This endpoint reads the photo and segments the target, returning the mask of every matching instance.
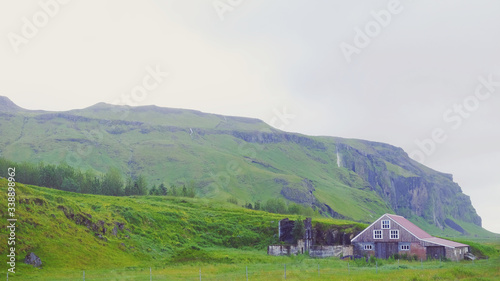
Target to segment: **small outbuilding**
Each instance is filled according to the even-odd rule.
[[[293,221],[286,218],[279,221],[278,228],[279,241],[283,244],[277,245],[272,245],[268,246],[267,254],[276,256],[285,255],[309,254],[309,256],[319,258],[338,256],[348,256],[353,254],[352,246],[350,244],[350,235],[354,236],[354,234],[337,231],[339,229],[325,227],[324,229],[317,224],[313,227],[311,218],[307,218],[302,221]],[[298,223],[302,223],[304,231],[303,236],[295,241],[292,233],[294,226]]]
[[[385,214],[351,240],[354,247],[354,255],[361,255],[372,256],[385,259],[395,254],[412,256],[416,256],[420,259],[437,259],[446,258],[455,261],[464,259],[465,254],[469,252],[469,245],[463,244],[432,236],[405,218],[401,216],[390,214]]]

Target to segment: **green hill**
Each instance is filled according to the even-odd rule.
[[[21,268],[20,272],[31,272],[35,269],[22,263],[24,256],[30,252],[35,252],[42,260],[44,268],[49,271],[64,269],[113,268],[123,268],[154,264],[159,265],[202,262],[209,263],[242,263],[250,261],[255,262],[266,259],[266,249],[269,244],[277,243],[278,221],[288,216],[250,210],[225,202],[215,200],[157,196],[121,197],[86,195],[41,187],[17,184],[16,190],[17,200],[15,216],[17,220],[16,240],[17,266]],[[315,218],[315,222],[331,225],[353,232],[362,230],[366,225],[353,222],[322,218]],[[0,213],[3,218],[7,218],[7,194],[3,192],[0,199]],[[8,181],[0,178],[0,188],[6,191]],[[0,240],[7,241],[7,231],[1,231]],[[7,247],[1,247],[0,255],[7,256]]]
[[[216,115],[190,110],[162,108],[154,106],[133,107],[108,105],[103,103],[84,109],[61,112],[30,111],[19,108],[3,96],[5,106],[0,108],[0,156],[18,162],[57,164],[64,162],[74,167],[104,173],[114,166],[128,176],[145,175],[151,185],[160,183],[181,185],[194,182],[197,197],[224,200],[235,196],[240,203],[264,202],[271,198],[282,198],[314,209],[324,216],[347,219],[368,223],[387,212],[403,215],[428,227],[433,227],[454,235],[483,233],[481,221],[469,199],[453,181],[452,176],[432,170],[414,161],[400,148],[381,143],[333,137],[314,137],[277,130],[256,119]]]

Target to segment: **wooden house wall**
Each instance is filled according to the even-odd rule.
[[[397,253],[401,255],[406,254],[410,256],[416,255],[419,259],[426,260],[429,254],[432,254],[439,249],[433,248],[442,246],[437,244],[421,240],[417,238],[412,234],[387,216],[384,215],[371,225],[353,241],[355,255],[370,256],[388,256],[386,255]],[[445,255],[449,260],[462,260],[465,254],[468,250],[468,247],[449,248],[443,246]],[[390,230],[399,230],[399,239],[390,239]],[[382,229],[382,220],[390,220],[390,229]],[[382,230],[382,239],[374,239],[374,230]],[[401,244],[410,244],[410,250],[401,250]],[[372,250],[364,250],[364,245],[372,245]],[[393,243],[397,243],[398,247],[396,251]],[[427,254],[427,247],[432,247]],[[381,248],[383,253],[377,253],[377,248],[380,252]],[[391,245],[381,245],[381,243],[386,243]]]
[[[421,241],[387,216],[383,216],[383,217],[370,227],[363,233],[357,238],[355,242],[419,242]],[[390,230],[395,230],[399,230],[399,239],[390,239]],[[390,220],[390,229],[382,229],[382,220]],[[382,230],[382,239],[374,239],[374,230]]]

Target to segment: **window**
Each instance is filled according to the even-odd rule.
[[[390,239],[399,239],[399,230],[390,230]]]
[[[364,250],[372,250],[373,249],[372,245],[364,245]]]
[[[382,232],[382,230],[374,230],[373,236],[374,234],[374,239],[383,239]]]
[[[405,251],[406,250],[410,250],[410,245],[401,245],[400,250]]]
[[[382,220],[382,229],[390,229],[390,220]]]

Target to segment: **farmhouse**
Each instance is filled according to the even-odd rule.
[[[432,236],[401,216],[390,214],[385,214],[351,240],[354,247],[354,255],[360,255],[375,256],[378,258],[388,258],[395,254],[414,256],[415,255],[420,259],[424,259],[431,258],[435,259],[446,258],[454,261],[463,260],[465,255],[469,250],[469,245],[459,243],[435,237]]]

